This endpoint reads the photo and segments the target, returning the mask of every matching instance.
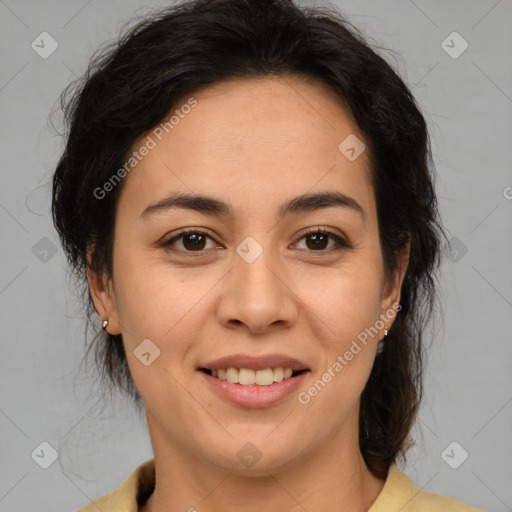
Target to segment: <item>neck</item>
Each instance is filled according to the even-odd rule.
[[[242,475],[193,457],[189,452],[165,440],[161,432],[150,429],[155,455],[156,485],[153,493],[139,512],[167,512],[171,510],[195,512],[224,512],[231,509],[240,512],[254,511],[256,507],[271,512],[286,510],[292,512],[339,510],[354,512],[367,512],[381,491],[385,482],[372,475],[365,464],[358,447],[357,435],[348,440],[346,436],[340,435],[323,443],[323,449],[315,449],[313,453],[296,458],[286,467],[269,469],[259,476]]]

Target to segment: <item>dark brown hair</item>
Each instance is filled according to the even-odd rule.
[[[100,275],[112,276],[112,251],[116,204],[123,182],[99,200],[93,192],[122,167],[136,140],[160,123],[185,95],[226,79],[277,75],[295,75],[322,80],[346,105],[363,134],[371,155],[371,168],[378,216],[381,247],[386,271],[391,274],[397,270],[399,249],[410,240],[410,260],[401,291],[401,309],[377,357],[360,401],[360,450],[371,472],[384,479],[391,463],[409,447],[409,433],[414,422],[422,394],[423,342],[424,328],[433,311],[442,234],[433,182],[433,169],[427,125],[408,87],[382,56],[335,9],[298,7],[292,0],[195,0],[184,2],[149,16],[127,31],[114,44],[99,50],[92,58],[86,74],[64,92],[61,98],[67,129],[67,143],[53,177],[52,215],[72,271],[81,287],[89,327],[96,313],[86,281],[87,249],[94,246],[90,268]],[[97,328],[86,354],[95,345],[95,358],[104,384],[112,383],[132,396],[139,410],[143,402],[135,387],[128,368],[121,335],[110,335]]]

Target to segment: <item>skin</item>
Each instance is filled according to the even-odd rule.
[[[340,99],[322,83],[291,76],[227,81],[194,93],[197,104],[127,176],[117,205],[114,240],[113,279],[88,273],[89,284],[98,314],[109,319],[108,332],[122,335],[132,376],[145,404],[157,475],[155,492],[140,510],[147,512],[196,509],[202,511],[307,511],[335,510],[366,511],[381,492],[384,482],[370,474],[358,447],[358,418],[360,398],[374,361],[377,344],[392,323],[408,259],[408,246],[402,250],[400,267],[394,275],[386,277],[380,248],[375,198],[370,179],[368,150],[351,162],[337,148],[350,133],[364,139]],[[310,371],[298,390],[274,406],[256,409],[237,406],[214,394],[196,369],[215,359],[236,353],[289,355],[307,363]],[[235,214],[232,218],[181,209],[161,211],[144,219],[139,216],[146,206],[176,192],[203,194],[229,202]],[[353,198],[364,209],[364,218],[354,209],[337,206],[290,214],[278,222],[277,210],[282,203],[303,193],[335,190]],[[373,325],[386,314],[385,325],[351,361],[306,406],[298,401],[297,393],[309,389],[365,329]],[[189,238],[176,240],[173,250],[159,245],[184,228],[196,228],[210,233],[197,257]],[[349,241],[354,247],[330,250],[338,245],[331,237],[318,250],[305,234],[307,228],[321,227]],[[238,245],[250,235],[263,247],[263,254],[249,264],[235,252]],[[136,347],[147,337],[160,349],[160,356],[146,367],[134,354]],[[261,459],[248,469],[236,454],[249,441],[261,454]]]

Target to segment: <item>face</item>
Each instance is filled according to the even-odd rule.
[[[238,472],[250,471],[250,456],[258,458],[257,470],[274,471],[336,446],[342,450],[357,444],[359,401],[374,360],[377,344],[394,320],[406,262],[400,271],[386,280],[379,240],[375,198],[370,178],[368,150],[357,156],[364,138],[338,98],[322,84],[291,77],[226,81],[183,99],[171,124],[146,134],[133,149],[144,155],[125,179],[117,206],[114,238],[113,277],[102,286],[97,276],[88,276],[98,313],[109,318],[109,333],[122,334],[131,373],[144,402],[153,443],[173,453]],[[337,148],[348,136],[353,143]]]

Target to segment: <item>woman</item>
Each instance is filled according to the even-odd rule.
[[[144,407],[155,458],[140,465],[118,489],[81,509],[123,512],[297,510],[406,511],[470,511],[475,509],[452,499],[421,491],[395,465],[410,445],[409,435],[421,398],[423,330],[435,299],[435,278],[443,232],[439,224],[426,124],[409,90],[389,65],[368,46],[360,34],[335,12],[300,8],[288,0],[198,0],[177,5],[137,25],[113,48],[93,60],[83,83],[65,105],[69,127],[67,145],[56,170],[53,185],[53,218],[70,263],[83,284],[91,315],[97,312],[102,327],[93,346],[108,378],[130,394],[138,407]]]

